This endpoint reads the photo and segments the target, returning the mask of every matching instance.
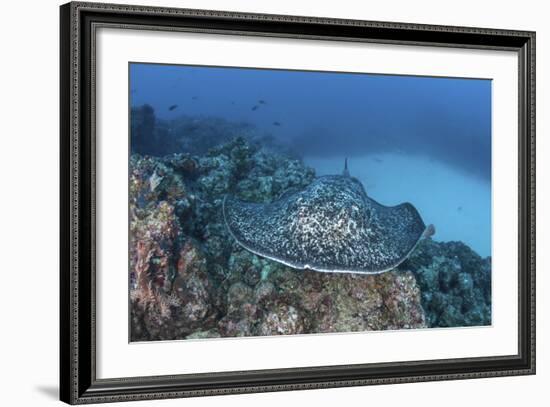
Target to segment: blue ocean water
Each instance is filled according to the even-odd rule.
[[[436,228],[435,241],[462,240],[484,257],[491,254],[491,80],[365,74],[167,65],[132,63],[130,67],[130,105],[136,108],[145,104],[152,107],[155,117],[162,121],[170,122],[184,116],[214,122],[218,119],[243,125],[270,136],[315,169],[318,175],[341,173],[345,157],[349,159],[350,173],[363,182],[369,196],[387,206],[407,201],[415,205],[426,223],[433,223]]]

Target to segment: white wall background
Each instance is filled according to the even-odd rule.
[[[7,406],[29,405],[37,406],[57,404],[58,360],[58,38],[59,31],[58,0],[28,0],[2,4],[0,31],[0,197],[0,268],[1,281],[0,308],[0,404]],[[251,406],[306,405],[329,406],[337,404],[456,406],[488,404],[502,406],[528,404],[532,406],[544,405],[550,376],[550,351],[546,345],[550,334],[550,297],[544,294],[550,279],[545,273],[550,263],[548,254],[550,218],[544,209],[550,206],[550,190],[546,175],[550,172],[550,161],[543,160],[550,152],[549,140],[545,138],[550,122],[545,114],[548,110],[550,83],[545,73],[550,71],[550,34],[544,2],[535,0],[515,1],[471,1],[450,2],[421,0],[409,1],[361,2],[342,0],[329,2],[284,0],[255,2],[244,0],[144,0],[131,3],[167,6],[394,21],[504,28],[537,31],[538,191],[537,197],[538,217],[538,291],[537,310],[538,374],[534,376],[333,389],[202,398],[184,400],[187,406]],[[181,405],[181,400],[148,402],[149,405],[170,406]]]

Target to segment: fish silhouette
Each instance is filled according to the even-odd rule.
[[[170,111],[176,110],[175,109],[179,106],[176,104],[172,105],[167,109]]]

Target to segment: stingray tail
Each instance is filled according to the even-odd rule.
[[[346,156],[345,161],[345,165],[343,173],[344,176],[349,176],[350,174],[349,175],[348,164],[348,159]]]

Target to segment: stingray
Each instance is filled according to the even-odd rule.
[[[289,191],[273,202],[264,204],[245,202],[228,195],[224,198],[223,215],[227,229],[237,242],[252,253],[281,263],[296,269],[306,269],[324,272],[375,274],[388,271],[396,267],[408,257],[422,238],[432,236],[435,232],[433,225],[426,226],[415,207],[409,203],[403,203],[392,207],[383,205],[368,196],[361,182],[349,174],[346,161],[343,175],[330,175],[318,177],[304,189]]]

